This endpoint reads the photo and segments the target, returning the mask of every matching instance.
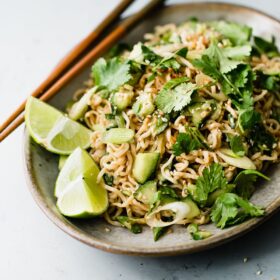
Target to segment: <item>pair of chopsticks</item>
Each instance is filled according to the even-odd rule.
[[[150,0],[148,4],[138,12],[124,20],[109,32],[108,31],[121,15],[134,0],[122,0],[120,4],[105,18],[99,26],[75,47],[69,54],[64,57],[47,78],[31,95],[45,101],[49,100],[52,97],[78,73],[109,49],[129,31],[141,21],[146,16],[156,8],[163,4],[165,0]],[[24,116],[23,114],[26,102],[26,99],[10,116],[0,127],[0,142],[2,141],[20,125],[24,122]],[[92,44],[96,44],[93,48],[87,52],[86,52]],[[109,34],[103,39],[99,39],[104,36],[105,31]]]

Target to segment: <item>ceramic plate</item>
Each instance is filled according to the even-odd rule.
[[[110,252],[134,255],[174,255],[184,253],[189,253],[213,247],[228,241],[250,230],[273,214],[280,206],[280,188],[279,165],[274,167],[270,171],[271,181],[267,183],[261,182],[252,198],[253,202],[266,208],[267,215],[262,218],[255,218],[236,226],[223,230],[218,229],[209,224],[203,227],[214,233],[213,237],[205,240],[197,241],[192,240],[184,227],[174,227],[174,232],[165,236],[155,243],[150,228],[144,228],[143,233],[135,235],[123,228],[109,226],[103,219],[80,220],[68,219],[62,216],[56,208],[53,193],[55,181],[58,173],[58,157],[46,151],[32,141],[25,131],[24,150],[25,165],[28,184],[33,195],[39,206],[54,223],[71,236],[91,246]],[[122,40],[129,43],[135,43],[143,38],[144,33],[152,31],[155,25],[170,23],[179,23],[191,17],[196,17],[201,20],[214,20],[225,19],[247,24],[254,29],[255,34],[267,37],[274,35],[279,43],[280,22],[260,12],[249,8],[227,4],[207,3],[198,3],[194,4],[183,4],[168,6],[155,13],[140,24]],[[75,90],[81,86],[83,81],[88,78],[89,68],[77,76],[66,86],[60,92],[50,103],[59,109],[63,109]]]

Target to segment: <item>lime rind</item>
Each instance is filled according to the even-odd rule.
[[[79,123],[74,121],[63,115],[63,113],[49,105],[33,97],[29,97],[26,106],[25,122],[29,132],[33,139],[39,144],[45,147],[48,151],[63,155],[68,155],[74,151],[78,147],[85,149],[90,146],[91,131]]]
[[[57,179],[55,189],[55,196],[58,198],[57,205],[61,213],[66,216],[83,218],[99,215],[106,211],[108,204],[108,200],[107,193],[103,179],[97,182],[97,177],[100,171],[98,167],[88,153],[80,148],[77,148],[67,159]]]

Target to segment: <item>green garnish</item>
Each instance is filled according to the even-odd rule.
[[[272,58],[280,55],[277,47],[275,43],[275,37],[272,37],[271,41],[268,41],[260,37],[256,36],[254,38],[255,49],[257,50],[258,54],[265,54],[269,57]]]
[[[156,241],[165,234],[168,228],[169,227],[155,227],[152,229],[153,233],[154,241]]]
[[[200,230],[199,229],[197,224],[196,224],[193,223],[188,225],[187,230],[190,234],[194,240],[201,240],[211,237],[213,235],[212,233],[208,231],[204,231]]]
[[[188,153],[193,150],[196,150],[201,148],[206,147],[205,140],[197,128],[188,128],[186,133],[179,133],[177,137],[176,142],[173,146],[173,151],[176,156],[178,156],[183,153]]]
[[[231,42],[235,45],[243,45],[249,42],[252,32],[252,28],[249,27],[245,25],[235,23],[235,22],[220,21],[216,21],[211,23],[210,24],[226,38],[230,39]]]
[[[245,155],[245,151],[244,146],[242,142],[242,137],[238,135],[236,135],[232,137],[230,141],[230,145],[231,149],[234,153],[236,155],[241,157]]]
[[[179,111],[181,110],[191,102],[191,97],[196,88],[196,85],[192,83],[188,83],[182,82],[187,80],[187,78],[177,78],[166,83],[162,90],[160,92],[157,96],[155,102],[158,108],[165,113],[170,113],[173,111]]]
[[[225,193],[217,198],[213,207],[211,211],[211,219],[218,227],[223,228],[240,223],[250,217],[258,217],[264,215],[264,210],[257,206],[244,199],[233,193]]]
[[[137,224],[137,219],[130,218],[126,216],[118,216],[117,219],[122,225],[123,226],[130,230],[132,233],[137,234],[142,232],[142,228],[141,225]]]
[[[245,199],[249,199],[253,193],[255,189],[255,187],[253,185],[256,181],[258,177],[262,178],[266,180],[270,180],[268,177],[261,173],[255,170],[244,170],[240,172],[239,173],[235,178],[234,181],[235,186],[235,190],[238,195]]]
[[[222,189],[226,188],[228,183],[224,175],[224,173],[221,165],[217,163],[212,163],[209,167],[204,169],[202,174],[203,175],[198,178],[196,182],[196,186],[194,194],[193,199],[201,205],[205,205],[207,201],[209,194],[218,189]]]
[[[106,173],[103,175],[103,177],[105,184],[110,185],[108,186],[112,186],[114,181],[114,177]]]
[[[131,76],[129,72],[130,71],[130,67],[129,63],[125,61],[121,61],[119,58],[115,57],[107,61],[103,58],[98,59],[92,68],[92,72],[95,83],[98,86],[102,86],[106,88],[111,91],[118,89],[118,87],[124,84],[130,80]]]

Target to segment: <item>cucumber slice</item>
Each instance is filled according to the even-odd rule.
[[[81,98],[80,100],[74,103],[69,111],[69,118],[71,118],[73,120],[77,120],[82,118],[86,112],[87,111],[89,102],[91,98],[95,92],[96,91],[96,87],[89,89]]]
[[[120,111],[124,110],[126,108],[131,105],[134,95],[133,91],[126,91],[124,92],[117,92],[113,95],[112,102],[117,108]]]
[[[256,167],[252,160],[245,156],[236,158],[236,157],[232,150],[228,149],[221,149],[217,151],[218,156],[222,158],[225,162],[233,166],[243,169],[250,169],[255,170],[256,168]]]
[[[138,187],[139,188],[135,191],[134,196],[137,200],[144,203],[145,204],[151,204],[154,202],[154,198],[157,191],[157,182],[153,180],[154,181],[149,181],[142,185]]]
[[[191,219],[192,219],[197,216],[200,215],[200,211],[197,205],[196,204],[191,198],[187,197],[188,198],[184,198],[182,201],[188,205],[190,209],[189,213],[187,214],[186,218]]]
[[[133,139],[134,135],[134,131],[130,129],[124,128],[113,128],[103,133],[103,142],[105,143],[120,144],[129,142]]]
[[[191,115],[192,119],[192,121],[196,127],[200,127],[204,120],[210,115],[212,111],[212,107],[210,103],[208,102],[204,102],[206,103],[197,103],[193,105],[189,106],[189,111]]]
[[[160,153],[158,152],[150,152],[148,153],[138,153],[136,156],[134,163],[132,172],[134,177],[137,181],[138,182],[142,184],[145,183],[154,172],[157,166],[160,155]]]

